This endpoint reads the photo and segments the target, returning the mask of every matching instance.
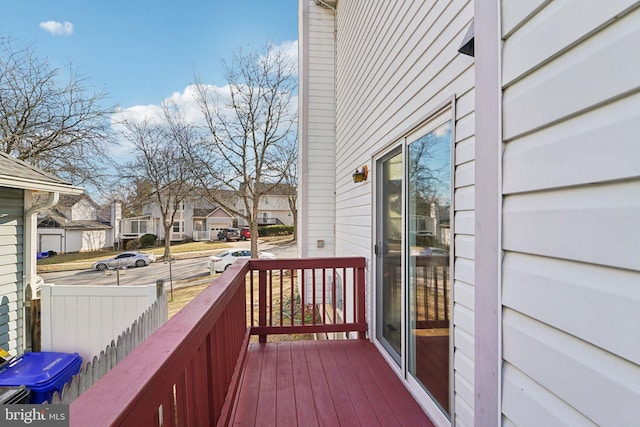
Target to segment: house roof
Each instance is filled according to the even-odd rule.
[[[205,217],[209,215],[212,211],[212,209],[202,208],[194,208],[193,212],[193,216],[196,217]]]
[[[38,191],[57,192],[64,194],[80,194],[85,190],[75,186],[55,176],[43,171],[20,160],[16,159],[5,153],[0,152],[0,186],[4,187]]]
[[[295,186],[285,183],[274,184],[270,183],[261,183],[260,188],[265,189],[270,188],[262,194],[267,195],[277,196],[281,195],[287,195],[295,193],[297,191]]]
[[[65,216],[54,210],[48,212],[38,220],[38,227],[49,227],[80,230],[99,230],[110,229],[113,228],[109,225],[99,221],[87,220],[80,220],[74,221],[68,220]]]

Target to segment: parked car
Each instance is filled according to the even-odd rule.
[[[243,240],[247,240],[251,238],[251,233],[249,228],[247,227],[245,227],[240,230],[240,239]]]
[[[221,229],[218,233],[218,240],[232,241],[233,240],[239,241],[240,239],[240,233],[238,229],[236,228],[224,228],[226,229]]]
[[[227,269],[232,264],[239,259],[249,259],[251,256],[251,251],[247,249],[234,249],[232,250],[225,250],[215,255],[210,256],[208,260],[207,266],[210,271],[213,267],[216,272],[221,272]],[[274,259],[276,258],[274,254],[269,252],[259,252],[258,258],[263,259]]]
[[[146,266],[155,261],[155,255],[132,251],[127,252],[123,252],[112,258],[95,262],[92,266],[92,270],[103,271],[107,269],[126,268],[134,266],[139,267]]]

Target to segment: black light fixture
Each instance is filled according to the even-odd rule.
[[[359,183],[367,180],[368,174],[368,168],[365,164],[360,170],[356,169],[352,176],[353,178],[354,183]]]
[[[461,45],[458,50],[459,53],[473,57],[474,57],[474,22],[472,21],[470,26],[467,30],[464,37]]]

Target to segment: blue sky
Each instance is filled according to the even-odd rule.
[[[298,0],[186,0],[171,2],[140,0],[112,0],[108,1],[76,0],[16,0],[3,2],[0,21],[0,34],[14,37],[19,43],[34,43],[37,54],[48,58],[53,66],[64,66],[70,63],[90,78],[92,84],[110,94],[109,102],[126,109],[138,105],[158,104],[176,92],[182,92],[193,80],[196,73],[204,83],[221,86],[225,84],[220,63],[236,46],[252,44],[259,48],[269,41],[279,45],[297,41]]]

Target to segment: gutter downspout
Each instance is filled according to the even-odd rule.
[[[37,233],[35,226],[36,222],[34,219],[38,212],[55,206],[59,200],[59,192],[50,192],[46,201],[43,203],[31,206],[25,213],[24,264],[24,275],[23,275],[25,291],[25,295],[27,295],[27,288],[31,287],[31,291],[35,290],[34,295],[40,290],[36,288],[38,276],[36,274],[36,260],[33,256],[35,253]]]
[[[31,301],[38,293],[42,284],[38,279],[36,267],[37,265],[35,253],[37,234],[37,213],[45,209],[55,206],[59,200],[59,192],[50,192],[46,201],[43,203],[31,206],[24,214],[24,238],[23,261],[24,270],[23,279],[23,325],[22,342],[23,351],[32,351],[33,338],[31,334]],[[39,350],[39,344],[36,350]]]

